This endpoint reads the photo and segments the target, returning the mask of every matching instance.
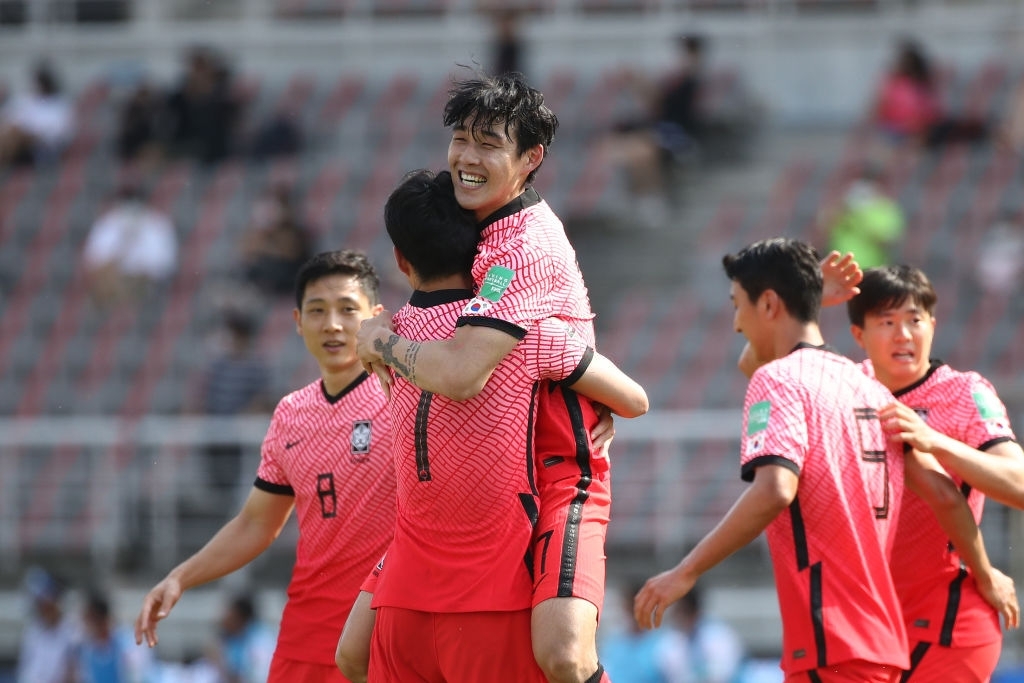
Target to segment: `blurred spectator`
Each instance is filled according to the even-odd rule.
[[[35,66],[31,92],[15,95],[0,113],[0,166],[8,164],[23,165],[52,160],[59,156],[72,137],[74,122],[73,106],[70,100],[62,93],[57,75],[50,64],[42,62]]]
[[[670,623],[666,623],[660,628],[649,631],[641,630],[632,616],[634,595],[639,591],[641,585],[628,585],[620,592],[621,606],[621,617],[611,633],[603,633],[599,649],[600,659],[610,679],[616,683],[674,683],[679,668],[678,635]]]
[[[107,597],[101,593],[93,592],[87,597],[82,614],[83,635],[76,651],[77,669],[76,683],[142,683],[149,680],[152,658],[150,649],[136,646],[133,635],[129,629],[117,626],[114,622]]]
[[[208,650],[205,658],[193,665],[193,680],[208,683],[266,683],[276,642],[275,634],[258,619],[252,598],[246,595],[240,595],[231,600],[221,618],[218,637]]]
[[[63,613],[64,585],[52,575],[38,566],[28,569],[24,586],[30,602],[28,616],[22,636],[15,683],[74,683],[73,658],[76,630]]]
[[[495,76],[511,72],[525,73],[523,58],[524,54],[524,47],[519,27],[520,16],[518,11],[514,8],[497,8],[492,11],[495,34],[492,44],[492,72]]]
[[[726,623],[705,614],[703,610],[701,592],[695,588],[682,598],[672,616],[676,629],[677,642],[674,648],[676,658],[676,675],[671,680],[680,683],[729,683],[735,680],[741,670],[744,658],[744,647],[736,631]]]
[[[250,413],[269,413],[273,408],[274,403],[270,390],[270,370],[264,358],[255,349],[256,326],[251,316],[235,311],[228,311],[225,316],[222,348],[205,370],[198,402],[203,413],[210,416],[235,416]],[[233,505],[233,499],[228,495],[238,484],[242,473],[243,445],[228,442],[208,445],[204,450],[210,484],[223,494],[223,498]]]
[[[842,196],[840,206],[825,210],[821,221],[823,229],[827,232],[829,250],[836,250],[842,253],[852,252],[863,269],[890,263],[893,249],[903,236],[905,228],[905,219],[901,206],[887,194],[881,172],[875,166],[865,165],[851,181]]]
[[[946,143],[979,141],[987,135],[987,124],[983,121],[954,115],[944,110],[941,94],[930,59],[918,43],[910,39],[903,39],[898,43],[895,60],[881,83],[873,108],[874,126],[886,148],[883,154],[907,144],[934,147]]]
[[[151,84],[143,82],[136,87],[121,106],[118,117],[116,140],[118,157],[124,161],[157,158],[160,153],[160,121],[162,104],[160,95]]]
[[[252,140],[250,152],[252,157],[258,160],[264,160],[284,156],[293,156],[301,152],[302,140],[302,135],[299,124],[299,112],[295,111],[295,106],[290,102],[284,102],[255,132]]]
[[[143,191],[136,184],[125,184],[119,189],[113,206],[98,218],[92,227],[84,245],[83,259],[92,294],[98,306],[105,308],[143,297],[149,288],[166,280],[173,274],[177,266],[178,245],[173,225],[168,217],[146,203]]]
[[[985,294],[1001,296],[1014,294],[1019,291],[1024,271],[1024,216],[1014,212],[1004,212],[987,230],[979,246],[976,260],[975,273],[976,280]]]
[[[1000,141],[1011,151],[1017,154],[1024,154],[1024,80],[1015,88],[1009,103],[1007,115],[999,130]]]
[[[618,122],[604,142],[604,153],[609,163],[626,171],[627,187],[635,197],[637,217],[650,227],[661,227],[669,220],[669,207],[676,168],[695,154],[704,124],[704,113],[701,106],[701,99],[704,88],[704,65],[705,39],[697,35],[684,35],[676,39],[679,63],[667,77],[659,81],[637,73],[626,74],[641,103],[641,114],[636,118]]]
[[[231,75],[224,61],[211,50],[201,47],[191,49],[186,58],[186,69],[181,83],[170,95],[167,101],[167,111],[171,153],[197,159],[208,164],[213,164],[223,159],[231,153],[233,144],[232,134],[239,115],[239,107],[232,93]]]
[[[244,279],[265,294],[273,296],[291,296],[294,285],[294,279],[300,265],[311,255],[313,248],[312,239],[298,218],[293,202],[290,186],[277,185],[270,188],[255,202],[249,229],[243,237],[241,245],[241,266]]]

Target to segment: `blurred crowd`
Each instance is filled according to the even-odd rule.
[[[261,621],[252,597],[246,594],[234,595],[224,604],[214,632],[201,650],[188,655],[185,662],[160,660],[149,647],[136,645],[132,627],[117,620],[109,595],[95,588],[74,591],[57,577],[41,567],[31,567],[24,579],[25,622],[16,669],[14,683],[265,683],[276,641],[276,634]]]

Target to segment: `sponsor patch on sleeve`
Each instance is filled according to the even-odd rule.
[[[988,389],[984,387],[978,387],[971,393],[979,415],[985,423],[987,431],[994,435],[1002,435],[1009,434],[1011,430],[1005,410],[997,397]]]
[[[492,266],[487,272],[484,277],[477,298],[483,299],[493,302],[497,302],[508,288],[515,276],[515,271],[511,269],[500,266]]]
[[[745,449],[746,455],[752,455],[764,449],[771,410],[771,402],[766,400],[755,403],[749,407],[747,420],[746,445]]]

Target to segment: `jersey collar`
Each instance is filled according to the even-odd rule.
[[[910,392],[924,384],[941,366],[945,365],[945,363],[938,359],[930,359],[930,365],[925,375],[918,380],[907,386],[892,392],[894,397],[899,397]]]
[[[348,385],[335,395],[329,394],[322,379],[320,383],[321,392],[328,403],[334,405],[368,378],[368,374],[364,371],[358,376]]]
[[[507,204],[485,218],[478,224],[481,230],[496,222],[537,204],[541,203],[541,198],[538,192],[531,185],[524,190],[524,192]]]
[[[838,355],[842,355],[836,348],[826,343],[821,345],[815,345],[805,342],[798,342],[790,352],[791,353],[803,349],[814,349],[824,351]]]
[[[455,302],[472,299],[474,294],[471,290],[465,289],[443,289],[441,290],[428,291],[416,290],[411,295],[408,303],[412,306],[419,308],[428,308]]]

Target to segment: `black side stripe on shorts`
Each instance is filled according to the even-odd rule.
[[[810,608],[817,652],[817,663],[819,668],[827,665],[825,629],[823,621],[823,599],[822,576],[822,565],[820,561],[810,567]]]
[[[519,493],[519,500],[530,522],[531,529],[535,529],[539,518],[539,509],[536,498],[532,495],[525,493]],[[524,562],[531,579],[534,579],[534,555],[531,543],[524,554]]]
[[[415,441],[416,463],[419,482],[426,482],[432,480],[430,469],[428,442],[428,430],[429,412],[433,394],[422,390],[416,413],[414,437]]]
[[[939,644],[948,647],[952,645],[952,640],[955,623],[959,608],[962,592],[962,585],[968,576],[968,572],[961,560],[961,566],[958,574],[950,583],[947,600],[947,604],[939,639]]]
[[[589,497],[587,490],[592,480],[589,440],[581,406],[577,394],[567,387],[560,387],[568,413],[574,436],[576,452],[576,461],[580,471],[580,478],[576,486],[577,493],[570,505],[563,541],[560,563],[557,597],[572,597],[578,550],[580,527],[583,506]]]
[[[809,582],[810,618],[815,637],[815,644],[817,652],[817,667],[827,666],[827,655],[825,631],[823,620],[823,606],[822,565],[820,561],[810,566],[805,523],[803,519],[798,496],[790,504],[791,522],[794,540],[794,547],[797,569],[801,571],[809,569]]]
[[[911,677],[923,659],[932,644],[927,642],[918,642],[911,653],[910,660],[910,667],[907,671],[903,672],[898,683],[906,683]]]
[[[806,673],[808,673],[809,680],[813,683],[822,683],[822,680],[815,670],[810,670]]]

